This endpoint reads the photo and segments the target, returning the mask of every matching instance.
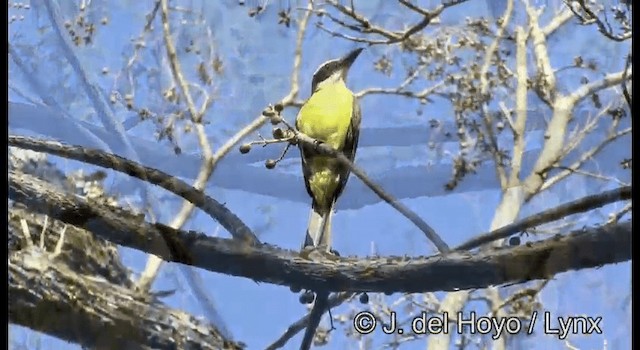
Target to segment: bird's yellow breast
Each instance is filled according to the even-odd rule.
[[[353,94],[342,81],[340,83],[329,85],[315,92],[303,106],[299,113],[296,124],[299,131],[313,138],[331,145],[335,149],[342,150],[349,126],[351,121],[353,105]]]
[[[301,108],[296,121],[296,127],[303,133],[315,139],[325,143],[337,150],[343,150],[348,131],[351,122],[354,96],[342,81],[323,87],[314,93]],[[308,179],[308,185],[316,202],[320,207],[329,208],[333,199],[336,190],[340,182],[340,172],[338,168],[339,164],[337,160],[323,155],[316,155],[306,160],[306,164],[311,174]]]

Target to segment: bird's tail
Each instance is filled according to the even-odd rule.
[[[324,246],[328,252],[331,248],[331,222],[333,214],[333,203],[328,209],[320,208],[313,204],[310,214],[309,221],[304,244],[303,245],[303,249],[308,246]]]

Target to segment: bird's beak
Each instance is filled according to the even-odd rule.
[[[341,59],[341,63],[345,70],[348,70],[363,50],[363,48],[357,48],[349,53]]]

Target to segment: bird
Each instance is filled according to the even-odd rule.
[[[346,86],[347,76],[352,65],[364,48],[358,48],[339,58],[330,60],[321,64],[313,74],[311,90],[311,95],[302,106],[296,118],[295,126],[298,131],[341,152],[353,163],[358,143],[361,119],[361,110],[358,100],[351,90]],[[332,156],[320,154],[315,146],[299,143],[299,147],[302,163],[302,171],[307,192],[312,200],[308,225],[302,249],[315,247],[337,255],[331,248],[331,223],[334,207],[338,198],[342,193],[347,183],[351,170]]]

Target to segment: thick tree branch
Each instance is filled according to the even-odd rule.
[[[9,271],[8,294],[10,299],[8,313],[9,321],[90,348],[117,349],[244,349],[243,345],[225,340],[214,327],[184,312],[168,308],[157,301],[143,298],[141,294],[134,292],[129,288],[110,283],[102,278],[77,274],[59,259],[52,259],[50,254],[34,247],[13,253],[9,258],[8,267]]]
[[[10,171],[9,198],[28,206],[33,210],[88,230],[110,241],[159,256],[165,260],[203,268],[212,271],[274,284],[293,286],[313,290],[368,292],[420,292],[479,288],[506,283],[515,283],[547,278],[563,271],[595,267],[631,259],[631,222],[579,231],[518,247],[489,249],[473,254],[459,252],[429,257],[391,257],[360,259],[339,257],[334,259],[321,258],[304,258],[296,253],[264,244],[252,246],[232,240],[212,237],[196,232],[174,230],[162,224],[149,224],[140,217],[74,196],[61,193],[45,182],[26,174]]]
[[[99,237],[95,237],[92,233],[47,217],[30,213],[28,210],[10,207],[8,213],[8,223],[9,253],[22,249],[29,245],[24,236],[23,222],[27,228],[27,232],[30,236],[31,241],[39,241],[38,247],[54,247],[60,241],[60,233],[65,229],[67,233],[64,242],[64,248],[57,257],[57,261],[63,261],[69,268],[78,273],[104,279],[108,282],[130,288],[132,284],[129,278],[129,271],[121,262],[117,246]]]

